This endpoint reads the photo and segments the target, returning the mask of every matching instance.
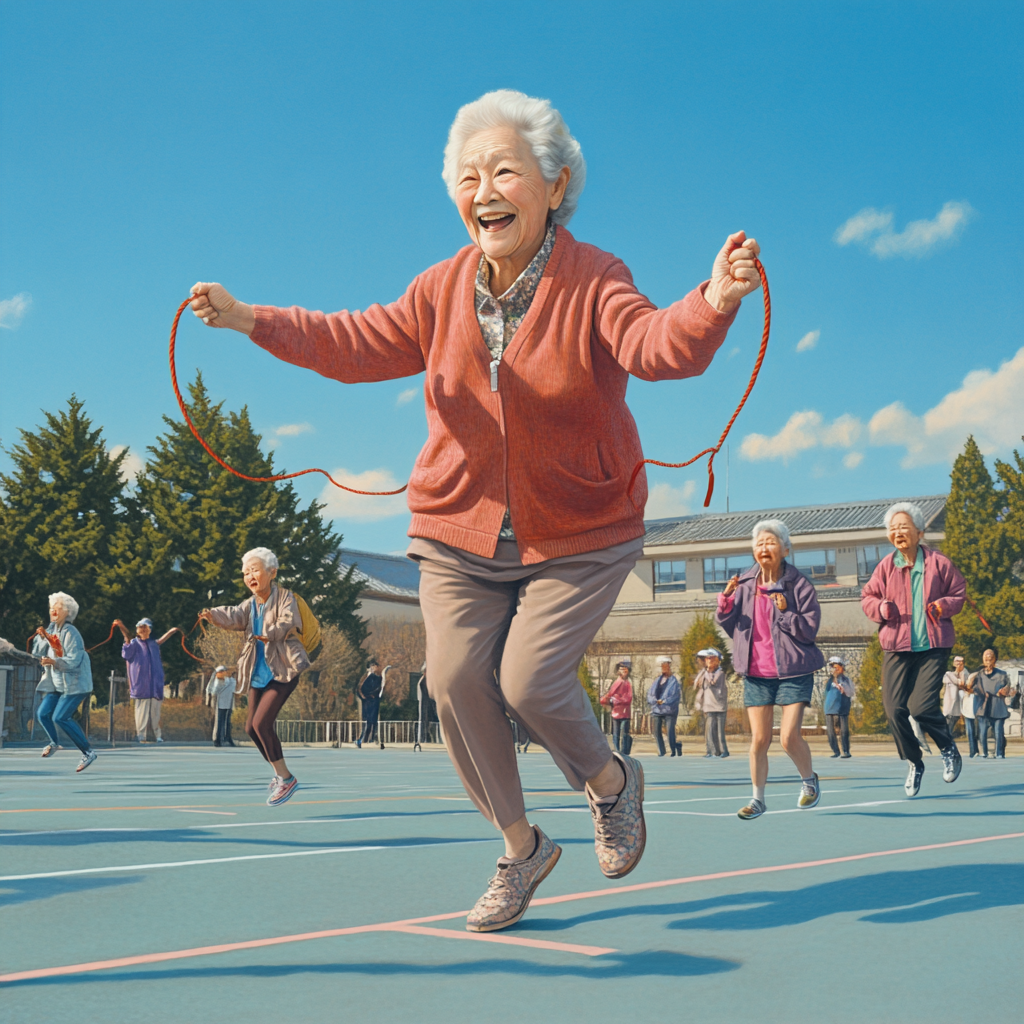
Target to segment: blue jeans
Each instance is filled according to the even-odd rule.
[[[676,726],[678,714],[651,715],[651,726],[658,746],[659,756],[664,755],[665,751],[663,736],[663,729],[667,727],[670,752],[674,754],[676,749]]]
[[[978,752],[978,723],[976,718],[969,718],[964,715],[963,722],[964,720],[965,731],[969,745],[969,752],[970,756],[975,756]]]
[[[56,729],[57,725],[62,729],[83,754],[89,752],[90,745],[80,726],[72,719],[72,715],[91,694],[86,693],[67,695],[55,692],[45,694],[40,704],[37,714],[38,720],[49,738],[51,743],[55,745],[59,743]]]
[[[994,718],[987,716],[978,716],[979,729],[980,733],[979,742],[980,749],[983,756],[988,756],[988,734],[990,729],[994,732],[995,746],[995,756],[1000,757],[1005,756],[1005,746],[1004,725],[1006,720],[1002,718]]]
[[[617,752],[626,755],[630,754],[631,744],[631,738],[630,734],[631,720],[627,718],[623,719],[613,718],[612,722],[614,747]]]

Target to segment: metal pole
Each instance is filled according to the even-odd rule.
[[[114,707],[116,695],[116,674],[111,670],[109,682],[108,713],[108,742],[114,747]]]

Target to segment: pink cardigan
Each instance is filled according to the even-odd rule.
[[[896,568],[894,564],[895,551],[877,565],[870,580],[862,589],[861,604],[866,615],[879,625],[879,641],[883,651],[908,652],[912,649],[911,631],[912,615],[912,587],[909,567]],[[966,588],[964,578],[948,557],[922,544],[921,549],[924,554],[924,599],[926,607],[937,600],[943,611],[937,622],[926,613],[928,638],[931,648],[952,648],[955,641],[955,631],[950,619],[961,611],[965,603]]]
[[[497,390],[492,390],[491,359],[476,318],[473,289],[481,251],[472,245],[418,276],[399,301],[358,312],[323,313],[256,305],[252,340],[281,359],[347,383],[395,379],[426,371],[425,402],[429,435],[413,470],[407,494],[413,520],[408,535],[433,539],[485,557],[493,557],[505,509],[509,508],[523,564],[600,549],[642,536],[647,476],[639,475],[631,501],[626,492],[631,473],[643,456],[636,426],[624,398],[629,374],[648,380],[677,379],[702,374],[723,341],[735,314],[720,313],[703,298],[703,286],[662,310],[638,292],[625,265],[613,255],[576,241],[568,231],[558,226],[555,246],[530,308],[497,369]],[[697,441],[685,433],[674,438],[668,456],[687,456]]]
[[[626,719],[631,717],[633,695],[632,682],[628,679],[616,678],[604,696],[600,699],[600,703],[604,705],[611,704],[612,710],[611,714],[613,719]]]

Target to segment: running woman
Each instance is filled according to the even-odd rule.
[[[755,566],[730,580],[718,600],[717,621],[732,638],[734,667],[744,676],[744,700],[751,728],[750,765],[754,798],[737,813],[742,820],[757,818],[766,811],[765,788],[768,772],[768,750],[772,741],[775,705],[782,706],[781,743],[800,773],[802,785],[796,806],[802,809],[812,808],[820,801],[820,783],[813,769],[810,749],[801,732],[804,711],[811,701],[815,671],[824,665],[824,657],[814,643],[820,626],[820,608],[813,584],[784,558],[790,551],[789,528],[780,519],[758,521],[752,532]]]
[[[97,756],[82,729],[71,717],[93,691],[90,659],[79,631],[72,624],[79,613],[79,605],[69,594],[58,592],[49,596],[49,625],[46,632],[59,640],[61,651],[59,656],[44,635],[34,637],[32,653],[39,657],[44,671],[36,690],[44,695],[36,715],[50,741],[42,753],[43,758],[51,756],[59,749],[56,726],[61,728],[83,754],[76,771],[81,772],[91,765]]]
[[[267,805],[276,806],[287,801],[299,784],[287,767],[275,728],[275,722],[283,706],[297,685],[299,674],[311,665],[307,653],[298,637],[303,625],[295,594],[274,584],[279,564],[276,555],[267,548],[259,547],[246,552],[242,560],[243,579],[253,596],[235,607],[224,606],[201,610],[200,618],[221,628],[245,632],[245,642],[237,666],[237,679],[243,693],[248,691],[248,711],[245,730],[265,760],[273,766],[275,774],[270,784]]]

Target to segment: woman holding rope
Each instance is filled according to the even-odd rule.
[[[426,372],[425,399],[429,436],[409,483],[411,556],[421,565],[420,599],[427,631],[427,674],[451,758],[471,799],[504,836],[506,856],[467,920],[469,930],[490,932],[516,923],[562,851],[527,818],[507,714],[550,753],[572,787],[585,792],[593,816],[598,867],[607,877],[620,878],[635,868],[644,850],[643,774],[639,761],[610,750],[575,671],[642,549],[646,478],[641,469],[631,493],[628,481],[644,456],[625,398],[629,374],[648,380],[679,379],[702,374],[724,340],[742,298],[759,287],[757,242],[732,234],[714,261],[711,279],[663,310],[639,293],[626,266],[612,255],[576,240],[566,229],[584,188],[585,164],[579,146],[550,102],[501,89],[459,110],[445,149],[443,177],[472,243],[416,278],[399,301],[360,312],[323,313],[243,304],[218,284],[195,284],[192,311],[210,326],[236,329],[278,357],[347,383],[394,379]]]
[[[179,629],[173,627],[158,639],[151,638],[153,623],[149,618],[142,618],[136,625],[136,635],[133,639],[121,619],[114,620],[113,625],[119,629],[124,639],[121,654],[126,663],[131,698],[135,700],[135,718],[138,743],[146,744],[148,730],[151,726],[157,743],[163,743],[160,721],[161,706],[164,693],[164,672],[159,648]]]

